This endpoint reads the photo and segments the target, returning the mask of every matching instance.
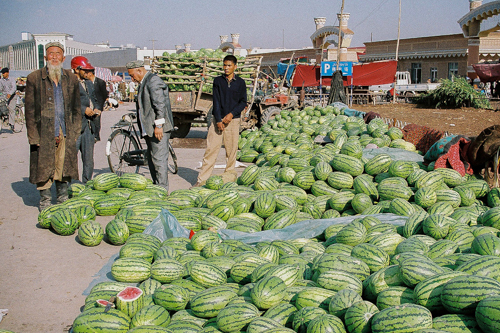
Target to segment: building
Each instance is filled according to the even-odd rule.
[[[289,59],[291,58],[304,60],[308,63],[312,64],[314,63],[318,64],[324,61],[336,61],[340,58],[340,61],[359,62],[359,55],[365,53],[365,47],[350,47],[351,41],[355,33],[347,27],[350,14],[346,13],[343,14],[338,14],[339,26],[326,26],[326,17],[320,17],[314,18],[316,29],[310,37],[311,38],[312,46],[300,49],[287,49],[269,50],[262,52],[258,49],[252,49],[248,51],[248,56],[262,56],[262,69],[269,73],[276,73],[278,63],[284,59]],[[339,33],[341,42],[340,48],[338,47]]]
[[[52,42],[60,42],[65,48],[65,55],[70,59],[74,56],[110,50],[109,45],[103,44],[96,45],[79,42],[74,40],[73,35],[62,33],[32,34],[28,32],[22,32],[22,37],[20,42],[0,47],[0,66],[9,68],[18,71],[32,71],[44,67],[45,63],[44,57],[46,44]]]
[[[470,11],[458,21],[464,34],[459,34],[401,39],[398,54],[398,71],[410,71],[412,83],[421,83],[430,80],[434,82],[439,80],[456,76],[475,78],[476,74],[471,64],[489,61],[497,61],[500,57],[500,28],[497,17],[496,22],[487,20],[500,14],[500,1],[494,1],[483,5],[482,1],[470,0]],[[397,40],[366,42],[366,53],[359,58],[365,62],[395,59]]]

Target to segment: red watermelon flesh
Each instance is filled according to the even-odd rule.
[[[95,302],[97,303],[99,307],[105,307],[109,305],[110,307],[115,308],[115,305],[112,303],[106,300],[100,299],[99,299]]]
[[[143,293],[141,289],[137,287],[133,287],[129,286],[130,287],[127,287],[122,291],[118,293],[117,297],[124,301],[133,301],[139,298]]]

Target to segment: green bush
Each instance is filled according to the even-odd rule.
[[[458,108],[463,107],[486,108],[491,108],[489,101],[484,94],[476,90],[469,84],[465,78],[455,78],[453,81],[448,79],[443,80],[438,88],[426,94],[424,94],[414,99],[414,103],[428,107],[441,108]]]

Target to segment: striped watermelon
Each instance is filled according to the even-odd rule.
[[[190,298],[188,290],[184,288],[177,285],[169,284],[171,285],[164,285],[161,287],[156,289],[153,295],[153,297],[155,304],[159,305],[166,309],[170,311],[177,311],[185,309],[185,308],[188,303]]]
[[[389,255],[384,251],[375,245],[367,243],[363,243],[357,245],[353,247],[350,255],[354,257],[362,260],[370,269],[372,273],[377,271],[389,265]]]
[[[387,172],[392,161],[391,157],[389,155],[385,154],[378,154],[369,160],[365,165],[365,172],[370,175],[376,175],[382,173]]]
[[[263,317],[260,317],[253,319],[249,324],[246,331],[248,333],[258,333],[267,332],[271,329],[276,328],[281,328],[282,326],[276,321],[272,319]]]
[[[227,278],[225,272],[220,268],[212,264],[205,262],[199,261],[195,261],[191,267],[190,274],[192,280],[207,288],[219,285],[226,283]]]
[[[103,228],[98,222],[94,221],[87,221],[82,224],[78,230],[78,238],[81,243],[87,246],[96,246],[100,244],[104,236]]]
[[[120,178],[117,174],[113,173],[104,173],[98,175],[94,177],[93,182],[94,189],[103,191],[107,191],[118,186],[120,179]]]
[[[500,256],[500,239],[494,235],[490,233],[486,233],[478,236],[474,239],[471,245],[471,249],[473,253],[476,253],[482,255]]]
[[[144,294],[142,290],[137,287],[133,287],[129,286],[124,289],[117,294],[116,299],[116,305],[117,309],[121,311],[131,318],[135,315],[136,312],[143,308],[144,304]]]
[[[239,303],[227,306],[218,313],[217,318],[217,328],[223,332],[227,333],[244,330],[244,329],[254,318],[259,317],[259,311],[255,305],[247,303]]]
[[[362,281],[356,276],[352,274],[343,271],[335,270],[329,270],[319,274],[318,278],[316,279],[316,283],[320,286],[326,289],[335,291],[337,292],[343,289],[349,289],[354,291],[361,295],[362,295]]]
[[[444,285],[441,292],[441,300],[442,304],[447,311],[451,313],[466,314],[474,314],[477,304],[484,299],[491,296],[500,296],[500,282],[497,281],[491,278],[473,275],[466,275],[453,278]]]
[[[174,259],[158,259],[152,264],[151,269],[151,277],[156,280],[162,283],[170,283],[173,281],[182,277],[186,274],[185,267],[176,260]]]
[[[357,332],[370,332],[370,327],[372,326],[372,322],[373,316],[379,312],[378,308],[372,303],[367,301],[362,301],[353,304],[346,312],[344,321],[348,332],[352,333]]]
[[[285,294],[286,285],[280,278],[273,276],[269,276],[263,278],[255,284],[250,293],[251,298],[254,305],[255,305],[260,309],[266,310],[280,303],[283,298],[284,298]]]
[[[379,310],[382,310],[393,306],[397,306],[403,304],[415,304],[415,300],[413,292],[413,289],[407,287],[397,286],[389,287],[378,294],[376,305]]]
[[[79,314],[74,321],[72,327],[72,331],[75,333],[102,332],[108,332],[125,333],[129,331],[131,319],[121,311],[114,309],[105,310],[107,309],[101,307],[90,309]]]
[[[271,193],[267,192],[264,192],[258,196],[254,204],[254,208],[257,215],[263,218],[266,218],[271,216],[275,211],[276,205],[276,201],[274,197]]]
[[[345,312],[355,303],[362,301],[362,299],[359,293],[349,289],[342,289],[337,292],[332,298],[329,305],[329,313],[338,317],[344,319]]]
[[[299,310],[295,306],[289,303],[282,302],[282,303],[276,305],[270,308],[263,314],[263,318],[267,318],[279,323],[281,325],[288,327],[292,327],[293,320],[294,314]],[[291,290],[288,287],[287,291]]]
[[[392,286],[404,286],[404,283],[400,276],[400,270],[399,265],[392,265],[387,267],[383,268],[369,276],[364,282],[363,296],[367,299],[375,302],[378,294],[382,291]]]
[[[326,314],[326,311],[320,308],[312,306],[308,306],[300,309],[294,314],[293,320],[292,327],[295,332],[307,332],[307,329],[311,321],[315,318],[322,315]]]
[[[380,311],[373,316],[373,320],[371,326],[373,333],[393,333],[414,332],[420,329],[432,328],[432,315],[430,311],[424,307],[414,304],[402,304],[404,305],[393,306]]]
[[[203,318],[211,318],[216,317],[221,310],[233,299],[238,296],[235,292],[227,288],[223,287],[212,287],[201,292],[197,294],[190,300],[190,307],[194,315]]]
[[[96,216],[96,212],[94,208],[89,204],[83,204],[85,205],[80,205],[74,208],[73,210],[77,218],[79,225],[80,226],[83,222],[91,220],[94,220]]]
[[[60,235],[66,236],[74,234],[74,233],[78,227],[78,220],[75,214],[70,210],[65,208],[61,208],[54,211],[50,216],[50,223],[55,232]]]
[[[414,257],[410,257],[403,260],[400,264],[400,276],[402,281],[409,287],[414,287],[420,282],[427,278],[440,274],[445,273],[445,269],[435,264],[430,260],[423,260],[422,258]]]
[[[146,178],[142,175],[134,173],[126,173],[122,175],[121,174],[119,181],[121,187],[128,188],[132,189],[136,191],[140,191],[145,189],[148,183]]]
[[[308,333],[321,333],[325,332],[340,333],[345,333],[344,323],[337,317],[333,315],[329,314],[325,314],[316,317],[310,321],[307,330]]]
[[[416,285],[414,290],[414,294],[416,303],[427,308],[432,312],[440,312],[444,310],[441,301],[441,292],[443,287],[447,282],[456,277],[466,275],[466,273],[461,272],[447,272],[430,277],[423,280]]]
[[[335,170],[347,173],[354,177],[358,176],[362,174],[364,170],[364,166],[363,162],[359,159],[351,156],[342,154],[338,154],[331,160],[330,164]]]
[[[111,273],[114,279],[121,282],[129,282],[138,283],[143,281],[149,278],[151,274],[151,263],[144,259],[138,258],[118,258],[112,265],[111,269]]]
[[[477,305],[475,313],[475,318],[480,328],[485,332],[500,332],[500,296],[490,296],[480,301]]]
[[[305,171],[300,171],[296,173],[293,180],[293,184],[298,187],[305,190],[309,190],[311,188],[315,181],[314,175],[312,172],[303,170]]]
[[[314,169],[314,174],[316,178],[316,179],[324,181],[328,179],[329,174],[333,171],[331,166],[327,162],[323,161],[322,161],[317,164],[316,165]]]
[[[399,160],[395,160],[389,165],[388,172],[392,177],[398,177],[407,178],[414,170],[412,163],[408,161]]]

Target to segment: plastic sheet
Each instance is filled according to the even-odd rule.
[[[248,244],[254,244],[263,241],[284,240],[288,240],[300,238],[312,238],[321,235],[328,226],[335,224],[349,223],[355,219],[364,217],[367,215],[357,215],[330,219],[318,219],[302,221],[282,229],[270,230],[253,233],[248,233],[226,229],[219,230],[218,232],[222,239],[230,239],[239,240]],[[155,218],[145,230],[144,233],[153,235],[159,238],[162,242],[169,238],[178,237],[189,238],[190,231],[180,225],[175,217],[167,210],[163,209],[161,213]],[[118,253],[111,257],[107,263],[94,275],[94,279],[89,285],[83,293],[83,295],[87,295],[91,292],[92,287],[99,283],[114,280],[111,274],[111,267],[114,261],[119,257]],[[391,214],[376,214],[371,216],[378,218],[381,222],[401,226],[407,221],[408,217]]]
[[[403,149],[386,147],[380,147],[382,148],[363,149],[363,157],[370,159],[377,155],[382,153],[386,154],[390,156],[392,160],[402,160],[416,162],[423,162],[424,159],[423,156],[417,153],[409,151]]]

